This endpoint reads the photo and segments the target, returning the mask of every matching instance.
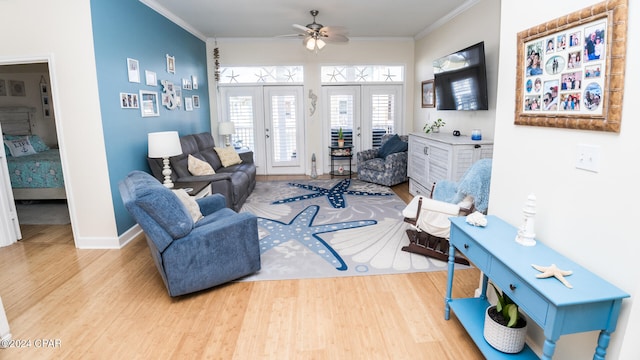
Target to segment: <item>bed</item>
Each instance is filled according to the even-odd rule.
[[[11,184],[15,200],[29,200],[66,199],[59,149],[50,148],[36,135],[32,134],[33,122],[32,124],[35,107],[13,106],[11,107],[0,107],[0,123],[2,127],[3,139]]]

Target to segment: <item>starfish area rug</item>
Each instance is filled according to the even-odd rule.
[[[406,205],[390,188],[354,179],[333,179],[329,180],[305,180],[286,182],[259,182],[241,210],[250,212],[258,216],[262,268],[259,272],[241,280],[248,281],[317,278],[370,275],[446,270],[446,262],[400,250],[410,243],[405,231],[410,225],[403,221],[402,211]]]

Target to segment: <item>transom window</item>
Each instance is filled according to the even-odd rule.
[[[303,84],[304,75],[303,66],[255,66],[253,67],[220,67],[220,84],[273,84],[277,83],[296,84]]]
[[[323,84],[330,83],[404,83],[404,66],[376,65],[341,65],[339,66],[321,66],[321,80]]]

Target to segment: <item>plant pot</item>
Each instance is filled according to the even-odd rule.
[[[434,127],[432,130],[433,133],[439,133],[440,131],[439,127]]]
[[[490,315],[490,310],[496,308],[494,305],[487,308],[485,315],[484,332],[484,338],[491,346],[500,351],[506,353],[519,353],[524,347],[527,328],[527,324],[522,315],[520,317],[524,323],[524,326],[518,328],[514,327],[508,327],[501,324],[494,320]]]
[[[336,141],[338,142],[338,147],[343,147],[344,145],[344,140],[340,140]]]

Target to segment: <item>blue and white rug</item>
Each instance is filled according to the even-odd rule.
[[[330,180],[306,180],[286,182],[258,182],[255,189],[246,202],[241,211],[247,211],[257,214],[260,238],[262,269],[257,273],[242,280],[249,281],[371,275],[446,270],[445,262],[402,251],[402,247],[408,245],[409,241],[405,231],[410,226],[403,221],[402,212],[406,204],[387,187],[352,179],[334,179]]]

